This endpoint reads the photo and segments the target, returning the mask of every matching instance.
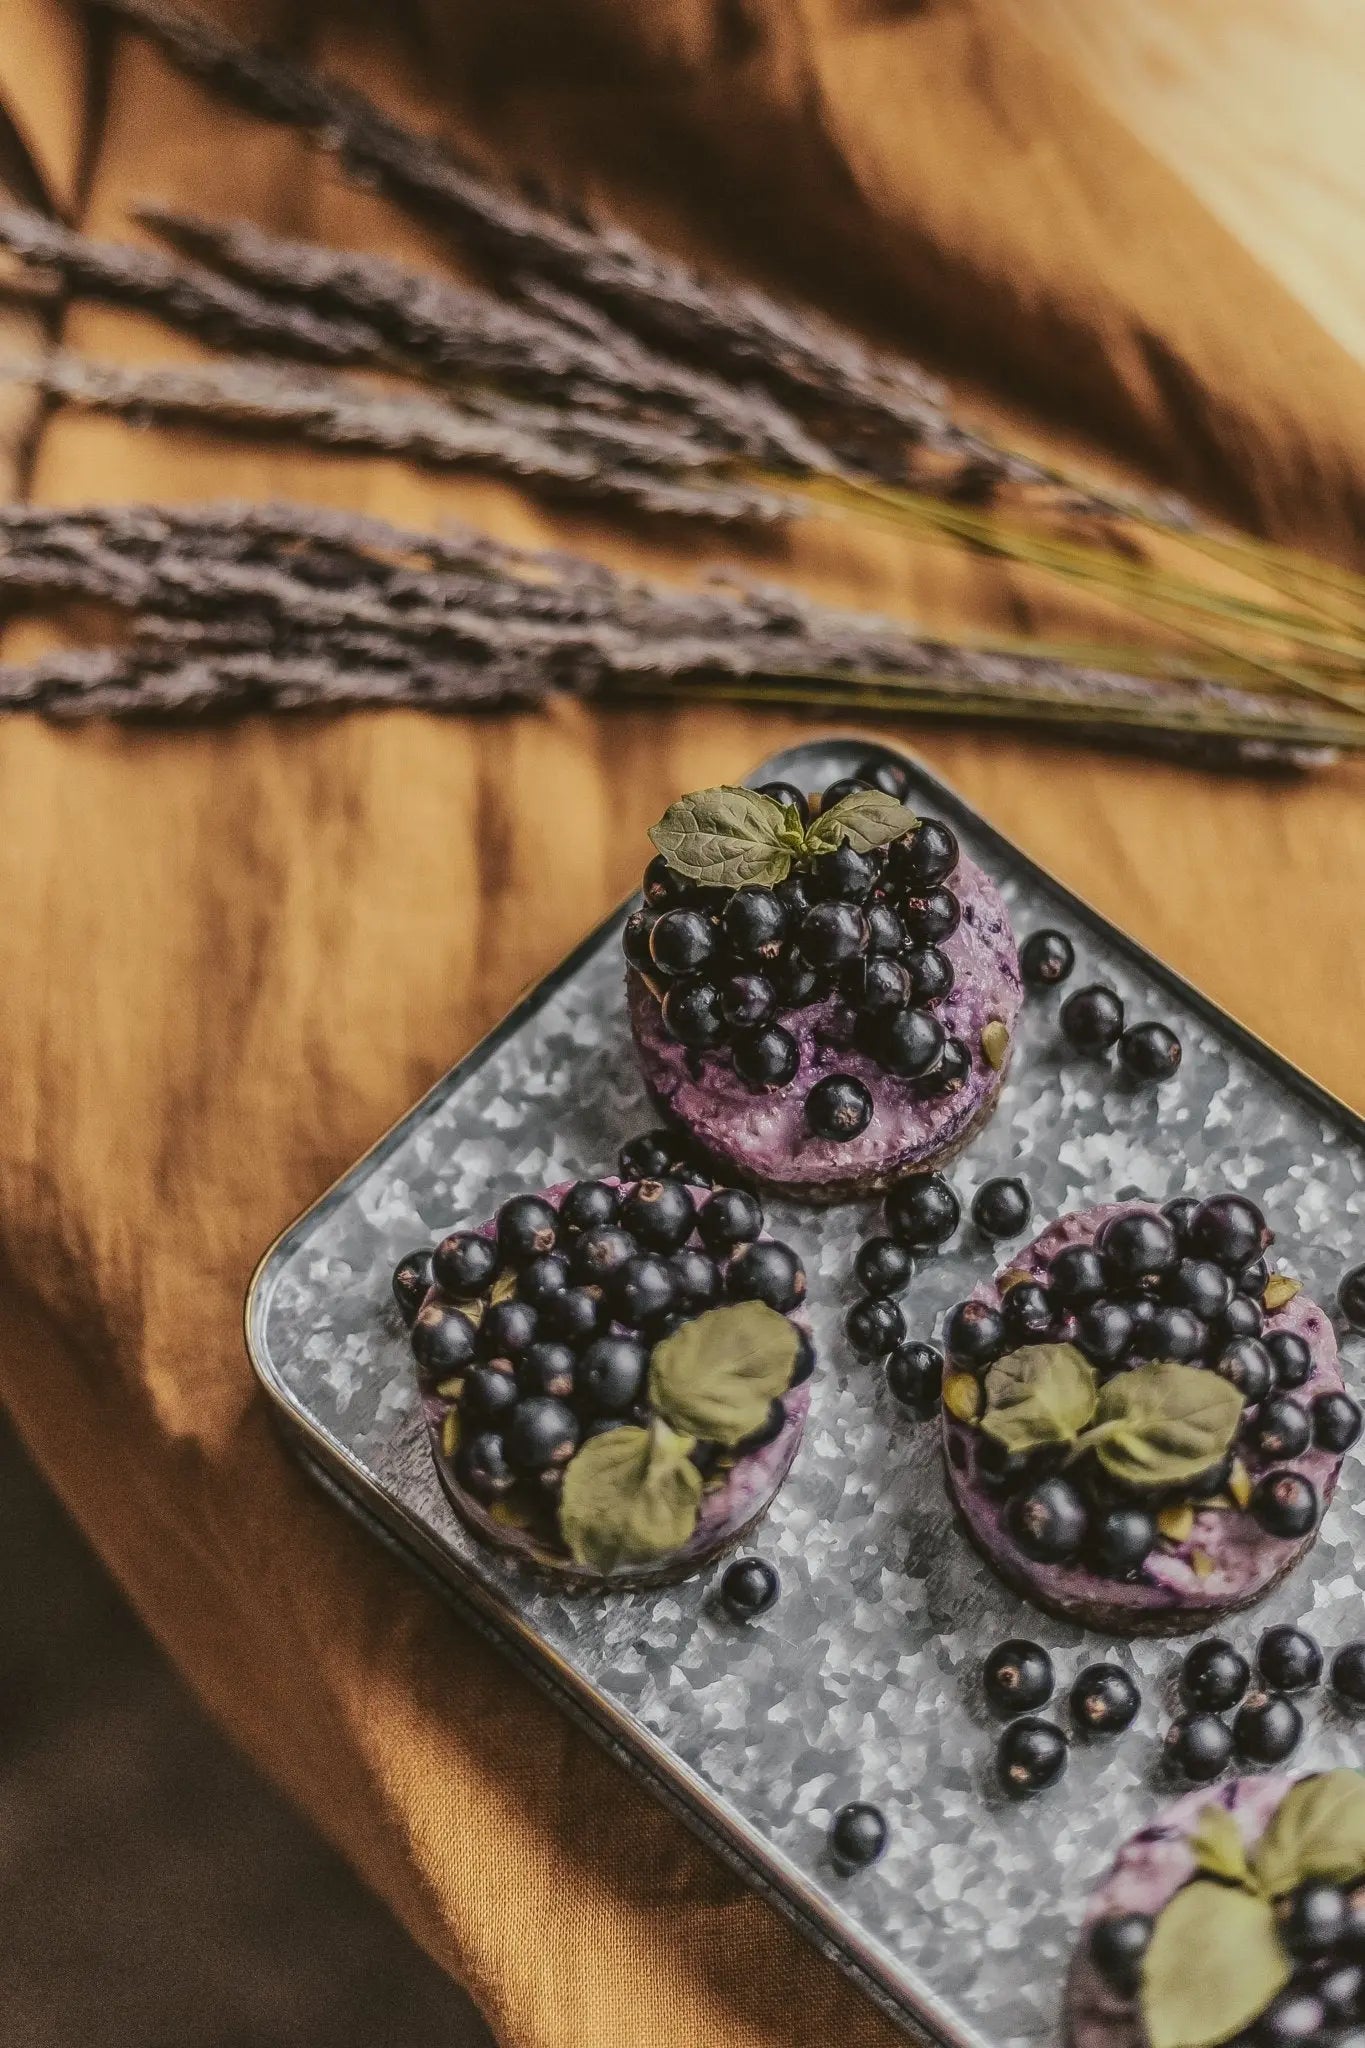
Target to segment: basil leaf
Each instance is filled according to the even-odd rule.
[[[591,1570],[608,1574],[622,1566],[647,1564],[674,1553],[686,1543],[696,1527],[702,1495],[702,1475],[690,1456],[692,1438],[681,1436],[656,1419],[647,1429],[628,1425],[587,1440],[566,1465],[558,1515],[562,1536],[575,1561]]]
[[[852,792],[818,815],[805,832],[805,848],[809,855],[827,854],[846,842],[861,854],[888,844],[915,829],[920,820],[899,801],[882,791],[867,789]]]
[[[1271,1897],[1281,1897],[1309,1879],[1348,1885],[1365,1874],[1365,1774],[1345,1768],[1326,1772],[1296,1783],[1282,1800],[1254,1852],[1252,1863],[1258,1881]]]
[[[1208,1370],[1170,1361],[1136,1367],[1109,1380],[1100,1392],[1094,1425],[1086,1437],[1101,1465],[1120,1481],[1131,1486],[1165,1488],[1195,1478],[1224,1455],[1234,1438],[1242,1410],[1242,1397],[1230,1383]]]
[[[786,878],[794,857],[783,806],[771,798],[741,787],[721,786],[686,795],[671,805],[648,836],[672,869],[703,885],[737,888],[746,885],[772,886]]]
[[[1249,1866],[1245,1842],[1237,1822],[1226,1808],[1215,1802],[1205,1807],[1189,1839],[1189,1847],[1198,1868],[1210,1876],[1254,1890],[1258,1889]]]
[[[1076,1348],[1068,1344],[1043,1344],[1021,1348],[991,1367],[985,1378],[986,1411],[979,1426],[1011,1452],[1028,1452],[1045,1445],[1073,1443],[1095,1411],[1098,1381],[1094,1369]]]
[[[1197,1879],[1177,1892],[1158,1917],[1142,1968],[1140,2006],[1149,2048],[1213,2048],[1240,2033],[1290,1980],[1293,1966],[1278,1940],[1273,1912],[1268,1900],[1220,1883]]]
[[[708,1310],[658,1343],[652,1352],[648,1391],[653,1406],[677,1429],[704,1440],[733,1446],[758,1429],[766,1418],[772,1399],[789,1388],[800,1346],[799,1332],[786,1317],[758,1300]]]

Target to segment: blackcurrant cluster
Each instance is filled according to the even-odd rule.
[[[1303,1715],[1295,1696],[1310,1692],[1321,1680],[1324,1662],[1321,1647],[1307,1631],[1288,1624],[1276,1624],[1262,1634],[1255,1653],[1255,1689],[1251,1662],[1222,1637],[1203,1638],[1186,1653],[1178,1679],[1183,1710],[1165,1732],[1166,1751],[1174,1767],[1193,1782],[1206,1782],[1219,1775],[1235,1755],[1247,1763],[1278,1764],[1295,1750],[1303,1731]],[[1334,1653],[1328,1676],[1337,1704],[1351,1711],[1365,1706],[1365,1642],[1353,1640]],[[1236,1710],[1231,1725],[1223,1717]]]
[[[657,855],[644,872],[644,905],[628,919],[622,936],[626,960],[658,990],[665,1031],[693,1053],[727,1056],[740,1079],[755,1092],[788,1086],[796,1079],[802,1058],[791,1015],[816,1004],[828,1006],[820,1034],[833,1048],[855,1047],[888,1073],[913,1082],[928,1095],[960,1088],[971,1067],[968,1047],[947,1034],[935,1010],[954,986],[954,969],[942,946],[960,922],[961,906],[948,882],[960,859],[957,839],[945,823],[925,819],[912,833],[884,848],[863,854],[848,844],[805,860],[778,885],[719,889],[693,884]],[[866,1128],[874,1108],[869,1090],[856,1077],[832,1073],[814,1085],[807,1100],[807,1122],[816,1136],[848,1140]],[[817,799],[784,784],[765,785],[763,793],[796,810],[804,822],[859,788],[905,783],[887,764],[868,764],[858,776],[833,784]]]
[[[554,1512],[566,1464],[585,1439],[649,1417],[647,1382],[651,1350],[659,1340],[714,1305],[756,1299],[787,1315],[805,1299],[805,1268],[790,1247],[762,1236],[765,1215],[757,1198],[746,1190],[701,1188],[676,1174],[613,1183],[592,1178],[574,1183],[557,1206],[538,1195],[514,1196],[499,1209],[491,1232],[459,1231],[401,1261],[394,1275],[394,1293],[408,1321],[421,1384],[457,1403],[456,1478],[475,1499],[493,1503],[516,1492],[524,1504]],[[779,1396],[758,1432],[735,1448],[700,1442],[692,1454],[708,1480],[779,1435],[786,1411]],[[656,1157],[669,1135],[659,1132],[624,1148],[623,1162]],[[809,1375],[814,1357],[804,1333],[793,1385]]]
[[[1104,984],[1093,984],[1073,992],[1060,1007],[1061,1032],[1074,1049],[1091,1058],[1101,1058],[1117,1046],[1119,1061],[1133,1080],[1156,1083],[1173,1077],[1183,1060],[1183,1045],[1174,1031],[1160,1021],[1148,1020],[1126,1025],[1124,1004],[1116,992]]]
[[[1322,1878],[1311,1878],[1275,1901],[1275,1931],[1292,1971],[1291,1978],[1249,2026],[1230,2040],[1227,2048],[1341,2048],[1360,2042],[1365,2021],[1365,1904],[1357,1891]],[[1145,1914],[1131,1912],[1100,1918],[1090,1929],[1087,1946],[1089,1958],[1103,1981],[1121,1998],[1136,1999],[1140,1993],[1143,1963],[1154,1932],[1154,1920]]]
[[[1053,1784],[1066,1769],[1068,1741],[1062,1729],[1038,1713],[1052,1698],[1056,1679],[1051,1658],[1041,1646],[1025,1639],[1011,1638],[999,1644],[987,1655],[982,1672],[983,1689],[991,1709],[1010,1721],[997,1746],[996,1769],[1001,1786],[1013,1796],[1025,1796]],[[1114,1736],[1129,1728],[1141,1705],[1141,1695],[1133,1679],[1121,1666],[1105,1661],[1084,1666],[1070,1686],[1068,1699],[1073,1726],[1081,1737],[1095,1740]]]
[[[1206,1368],[1228,1379],[1243,1396],[1244,1408],[1235,1455],[1248,1476],[1250,1510],[1266,1533],[1285,1540],[1303,1537],[1316,1525],[1320,1504],[1313,1483],[1291,1464],[1313,1445],[1339,1455],[1355,1441],[1361,1430],[1361,1408],[1345,1393],[1321,1394],[1307,1404],[1294,1393],[1310,1378],[1314,1362],[1307,1341],[1291,1331],[1268,1328],[1263,1296],[1270,1276],[1264,1254],[1271,1237],[1260,1211],[1242,1195],[1223,1194],[1202,1202],[1179,1197],[1158,1214],[1134,1208],[1111,1217],[1092,1244],[1069,1245],[1054,1256],[1045,1276],[1009,1284],[999,1305],[972,1298],[948,1313],[944,1341],[949,1366],[978,1375],[1016,1349],[1047,1342],[1073,1343],[1105,1379],[1145,1362],[1172,1361]],[[1047,1563],[1081,1562],[1100,1575],[1124,1579],[1138,1574],[1159,1536],[1157,1514],[1172,1498],[1127,1493],[1090,1458],[1063,1469],[1053,1450],[1011,1454],[983,1433],[978,1440],[975,1474],[981,1483],[1010,1497],[1006,1524],[1023,1555]],[[1190,1502],[1223,1494],[1233,1473],[1234,1451],[1178,1496]]]
[[[856,1256],[855,1271],[864,1294],[850,1307],[844,1327],[855,1354],[867,1359],[884,1358],[887,1383],[893,1397],[915,1417],[925,1419],[937,1405],[943,1374],[943,1355],[934,1345],[908,1338],[906,1320],[898,1299],[913,1277],[915,1254],[935,1251],[956,1231],[961,1217],[960,1202],[947,1181],[940,1174],[912,1174],[892,1187],[885,1200],[885,1233],[864,1241]]]

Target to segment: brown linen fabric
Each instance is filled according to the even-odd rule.
[[[897,2031],[306,1482],[274,1439],[241,1351],[240,1301],[257,1254],[635,880],[647,825],[678,790],[728,777],[808,726],[741,710],[594,712],[564,705],[545,715],[438,721],[404,712],[159,733],[0,724],[0,1390],[49,1476],[212,1710],[313,1815],[517,2048],[888,2048]],[[1203,11],[1197,32],[1179,0],[1113,0],[1101,30],[1085,0],[716,0],[490,0],[353,14],[262,3],[231,10],[240,27],[277,30],[428,123],[477,132],[495,157],[593,195],[681,246],[754,266],[837,311],[862,313],[973,382],[984,416],[1017,418],[1039,442],[1085,428],[1170,481],[1349,555],[1364,455],[1360,153],[1332,146],[1340,95],[1365,73],[1365,35],[1329,6],[1270,0]],[[1303,782],[1231,781],[1075,749],[900,729],[1030,851],[1360,1107],[1362,778],[1354,769]],[[286,137],[208,100],[137,39],[114,37],[80,122],[82,51],[57,0],[2,0],[0,98],[86,226],[116,234],[147,195],[435,262],[437,246]],[[31,489],[43,501],[286,495],[427,523],[458,512],[516,538],[557,537],[641,566],[695,568],[728,548],[555,516],[498,483],[428,479],[393,464],[57,415],[42,431]],[[804,535],[770,556],[818,591],[949,623],[969,604],[1019,631],[1042,612],[1008,576],[844,534]],[[67,338],[108,355],[167,359],[189,349],[140,319],[76,310]]]

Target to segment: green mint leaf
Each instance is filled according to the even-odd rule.
[[[1365,1875],[1365,1773],[1345,1768],[1325,1772],[1295,1784],[1281,1802],[1250,1859],[1258,1882],[1271,1897],[1281,1897],[1309,1879],[1349,1885]]]
[[[799,1333],[788,1319],[762,1302],[751,1301],[709,1310],[660,1341],[652,1353],[648,1389],[652,1404],[675,1428],[701,1439],[732,1446],[761,1427],[773,1399],[789,1388],[800,1345]]]
[[[722,786],[688,794],[671,805],[648,835],[669,866],[692,881],[708,886],[737,888],[745,885],[774,886],[789,874],[795,852],[787,836],[786,811],[773,799],[742,787]]]
[[[1208,1875],[1253,1891],[1259,1889],[1250,1869],[1244,1837],[1235,1819],[1223,1806],[1215,1802],[1205,1807],[1189,1839],[1189,1847],[1198,1869]]]
[[[1091,1447],[1102,1466],[1122,1483],[1143,1488],[1166,1488],[1196,1478],[1224,1455],[1234,1438],[1243,1407],[1242,1397],[1228,1381],[1208,1370],[1172,1362],[1156,1362],[1120,1374],[1101,1388],[1093,1426],[1081,1441]]]
[[[981,1419],[981,1428],[1011,1452],[1028,1452],[1046,1445],[1073,1444],[1096,1410],[1098,1380],[1094,1369],[1074,1346],[1067,1344],[1043,1344],[1021,1348],[992,1366],[985,1377],[986,1412]]]
[[[628,1426],[588,1439],[566,1466],[559,1506],[560,1531],[573,1559],[588,1569],[608,1575],[622,1567],[649,1564],[679,1551],[695,1530],[702,1496],[702,1475],[690,1456],[693,1439],[679,1435],[657,1420],[647,1428]]]
[[[888,844],[915,829],[919,822],[915,815],[896,799],[878,789],[853,791],[815,818],[805,832],[805,850],[810,855],[827,854],[846,842],[860,853],[866,853]]]
[[[1198,1878],[1177,1892],[1158,1917],[1142,1968],[1140,2004],[1148,2048],[1213,2048],[1240,2033],[1290,1980],[1293,1966],[1278,1940],[1272,1907],[1265,1899],[1221,1883]]]

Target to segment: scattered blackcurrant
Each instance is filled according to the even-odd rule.
[[[1124,1068],[1137,1079],[1148,1081],[1161,1081],[1173,1076],[1182,1062],[1182,1047],[1179,1038],[1166,1026],[1158,1022],[1143,1022],[1127,1028],[1119,1039],[1119,1059]]]
[[[884,1852],[888,1837],[887,1824],[881,1811],[872,1804],[860,1802],[845,1805],[834,1816],[830,1831],[830,1847],[835,1863],[849,1871],[871,1866]]]
[[[1063,1004],[1059,1015],[1062,1033],[1077,1051],[1092,1056],[1108,1052],[1118,1040],[1124,1028],[1124,1013],[1121,999],[1111,990],[1099,985],[1092,985],[1075,991]]]
[[[1071,940],[1063,933],[1054,929],[1042,929],[1030,935],[1020,948],[1020,964],[1023,978],[1029,985],[1040,988],[1055,987],[1066,981],[1074,969],[1075,953]]]
[[[1027,1225],[1031,1214],[1031,1199],[1023,1182],[1016,1178],[996,1177],[984,1182],[973,1199],[971,1214],[976,1228],[989,1239],[997,1240],[1020,1235]]]
[[[1026,1796],[1047,1788],[1056,1782],[1065,1770],[1068,1758],[1067,1743],[1062,1731],[1050,1722],[1033,1716],[1027,1716],[1011,1723],[1000,1737],[996,1760],[997,1776],[1004,1789],[1013,1796]]]
[[[756,1618],[772,1607],[778,1597],[780,1586],[778,1573],[771,1563],[758,1557],[749,1556],[737,1559],[727,1566],[721,1581],[721,1600],[728,1614],[735,1620],[746,1621]]]
[[[910,1340],[897,1346],[887,1360],[885,1369],[888,1388],[898,1402],[920,1418],[928,1417],[940,1397],[943,1372],[943,1356],[934,1345],[918,1340]]]
[[[1234,1747],[1232,1734],[1225,1723],[1213,1712],[1197,1710],[1180,1715],[1172,1721],[1164,1738],[1166,1751],[1174,1765],[1190,1780],[1197,1783],[1207,1782],[1219,1775],[1230,1762]]]
[[[1026,1639],[1010,1638],[997,1645],[988,1655],[983,1665],[982,1680],[987,1701],[997,1713],[1008,1716],[1033,1712],[1045,1705],[1052,1695],[1055,1680],[1052,1662],[1045,1649]]]
[[[1250,1695],[1237,1710],[1233,1725],[1233,1741],[1239,1755],[1248,1761],[1266,1764],[1278,1763],[1290,1755],[1300,1739],[1303,1727],[1301,1712],[1293,1701],[1279,1694],[1259,1692]]]
[[[1320,1647],[1309,1634],[1291,1625],[1281,1624],[1270,1627],[1261,1635],[1257,1650],[1257,1670],[1266,1687],[1277,1692],[1289,1693],[1311,1688],[1317,1684],[1321,1676],[1323,1659]]]
[[[1225,1640],[1213,1636],[1197,1643],[1187,1652],[1182,1664],[1179,1683],[1181,1697],[1190,1708],[1222,1713],[1235,1706],[1245,1693],[1250,1679],[1250,1668],[1246,1658]]]

